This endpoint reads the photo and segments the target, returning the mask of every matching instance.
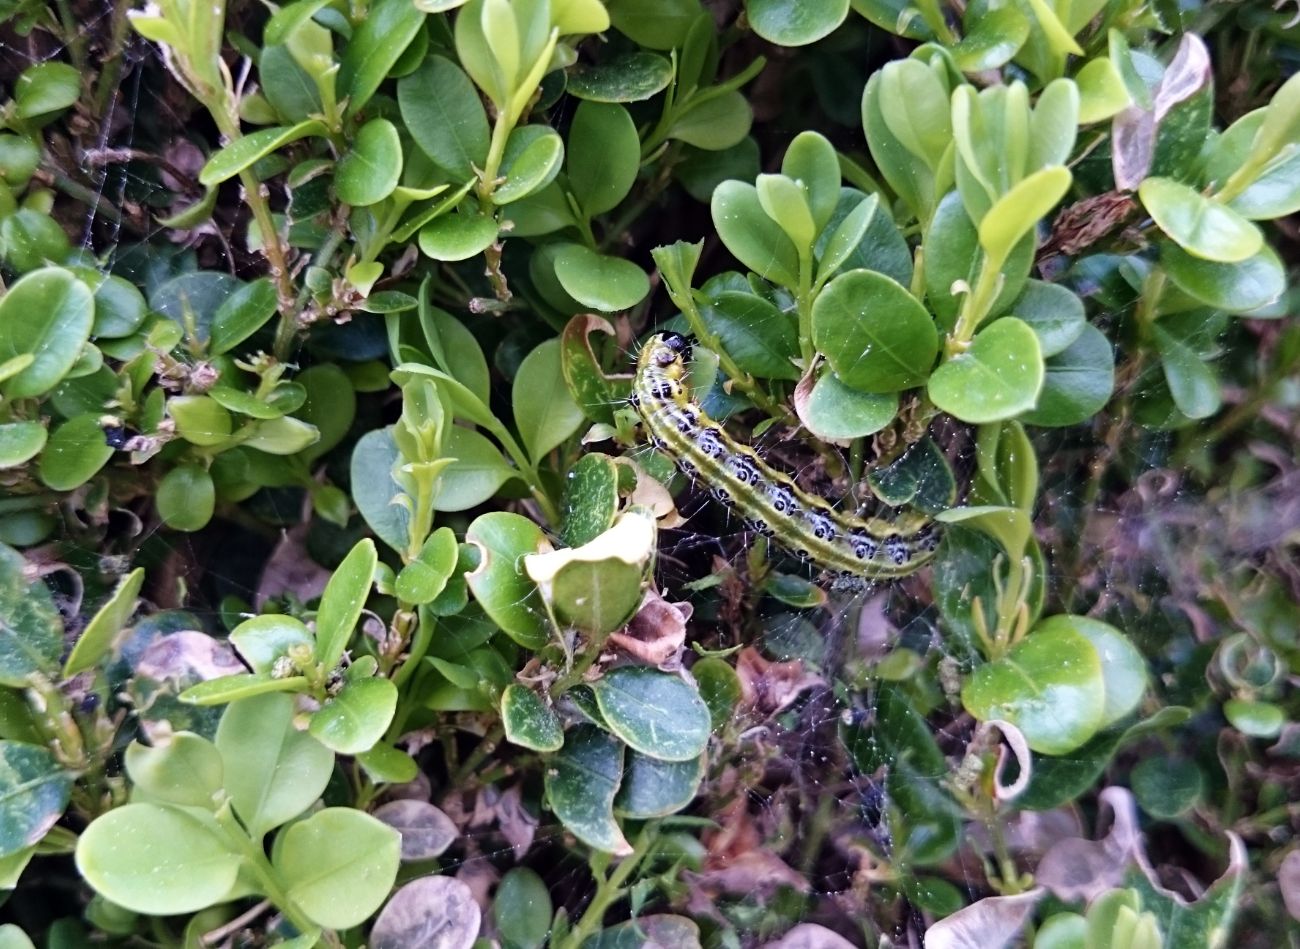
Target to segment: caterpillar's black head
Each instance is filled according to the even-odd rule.
[[[692,349],[690,341],[686,336],[675,332],[665,332],[661,337],[664,346],[676,353],[684,362],[690,362]]]

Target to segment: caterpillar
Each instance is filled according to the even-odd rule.
[[[934,556],[939,537],[931,519],[918,514],[905,514],[896,519],[862,518],[838,512],[825,500],[800,490],[789,476],[766,465],[751,448],[736,443],[721,426],[690,400],[684,378],[689,368],[692,347],[685,337],[674,332],[653,335],[640,351],[630,401],[656,447],[668,454],[684,473],[707,483],[714,497],[732,507],[752,529],[778,542],[797,556],[843,578],[885,579],[911,574]]]

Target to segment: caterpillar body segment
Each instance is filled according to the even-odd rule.
[[[690,359],[690,343],[679,334],[669,333],[652,336],[640,351],[630,402],[657,448],[670,455],[684,472],[707,485],[714,497],[732,507],[752,529],[772,538],[792,552],[838,576],[885,580],[914,572],[933,557],[939,536],[931,519],[907,513],[897,519],[861,518],[836,511],[828,502],[797,487],[789,476],[770,467],[751,448],[737,443],[691,399],[685,381]]]

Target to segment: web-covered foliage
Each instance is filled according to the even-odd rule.
[[[0,15],[0,888],[2,945],[269,945],[734,946],[1125,947],[1280,946],[1300,939],[1300,852],[1296,848],[1300,494],[1293,269],[1300,180],[1299,17],[1255,2],[784,0],[302,0],[279,4],[18,0]],[[666,332],[690,351],[670,379],[635,377],[640,346]]]

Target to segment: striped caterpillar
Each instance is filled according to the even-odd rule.
[[[637,411],[656,447],[670,455],[685,474],[705,480],[714,496],[737,511],[753,530],[772,538],[804,560],[808,560],[838,576],[873,579],[899,577],[915,571],[934,556],[938,537],[929,517],[907,514],[895,520],[860,518],[835,511],[825,500],[800,490],[788,476],[767,466],[751,448],[736,443],[722,427],[691,402],[683,379],[688,369],[691,351],[687,339],[676,332],[653,335],[640,351],[630,404]]]

